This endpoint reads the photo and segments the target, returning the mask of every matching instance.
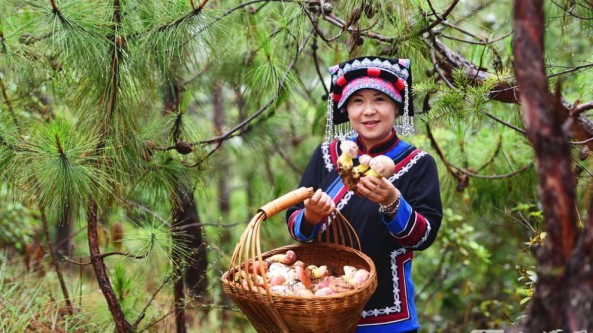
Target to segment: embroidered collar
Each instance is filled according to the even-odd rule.
[[[375,156],[379,155],[384,154],[392,149],[398,144],[400,140],[397,136],[395,130],[392,130],[390,137],[384,141],[367,149],[359,135],[356,139],[356,142],[359,147],[361,154],[367,154],[371,156]]]

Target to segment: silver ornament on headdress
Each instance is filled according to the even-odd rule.
[[[405,89],[405,91],[403,100],[404,104],[404,111],[403,115],[399,115],[396,119],[395,129],[397,134],[404,136],[415,135],[414,117],[409,115],[409,89],[407,81],[403,80]]]
[[[354,137],[358,134],[353,130],[349,121],[341,124],[334,125],[333,120],[333,100],[330,93],[328,98],[327,109],[327,114],[325,136],[325,141],[328,143],[336,139],[340,141],[349,139]]]

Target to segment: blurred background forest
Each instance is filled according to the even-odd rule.
[[[412,59],[417,135],[405,139],[435,156],[439,169],[445,216],[437,241],[427,250],[415,253],[416,300],[423,332],[461,332],[517,326],[526,315],[539,273],[535,253],[546,239],[544,207],[538,193],[537,160],[526,132],[515,74],[513,46],[513,2],[482,0],[251,1],[221,0],[1,0],[0,11],[0,332],[174,332],[253,332],[251,325],[223,294],[220,281],[239,237],[258,207],[295,188],[313,150],[324,139],[328,67],[356,56],[378,55]],[[556,0],[544,2],[545,69],[550,86],[568,113],[562,117],[573,176],[575,223],[581,229],[587,218],[591,178],[588,140],[593,134],[588,112],[591,106],[593,2]],[[291,243],[282,213],[265,223],[261,236],[265,250]]]

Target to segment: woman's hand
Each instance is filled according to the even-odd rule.
[[[393,184],[383,177],[379,178],[375,177],[361,177],[357,185],[357,189],[359,194],[365,197],[374,202],[385,206],[393,202],[400,195],[399,191]]]
[[[311,198],[305,200],[304,202],[305,210],[304,214],[304,218],[308,225],[313,226],[319,223],[323,219],[331,214],[335,209],[335,205],[331,197],[320,189],[318,189]]]

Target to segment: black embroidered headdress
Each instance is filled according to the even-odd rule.
[[[360,57],[332,66],[329,70],[331,77],[330,91],[328,98],[328,106],[326,130],[326,140],[337,138],[344,139],[351,130],[342,124],[349,122],[346,110],[347,101],[352,94],[361,89],[373,89],[384,93],[398,105],[399,115],[396,119],[395,129],[399,135],[414,135],[413,117],[414,113],[411,92],[412,78],[409,59],[394,59],[378,57]],[[333,125],[339,125],[336,130]]]

